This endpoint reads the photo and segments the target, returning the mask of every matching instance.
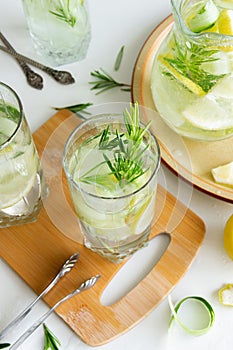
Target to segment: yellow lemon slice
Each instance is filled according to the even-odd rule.
[[[198,85],[188,78],[184,76],[180,73],[173,67],[169,64],[169,62],[164,59],[166,57],[159,56],[158,59],[159,61],[166,70],[183,85],[196,95],[199,96],[205,95],[206,94],[202,88]]]
[[[219,301],[224,305],[229,306],[233,306],[233,284],[226,284],[224,287],[219,290]]]
[[[233,162],[231,162],[226,164],[212,169],[211,171],[215,182],[226,185],[231,186],[233,186]]]
[[[232,260],[233,260],[233,214],[232,214],[227,221],[224,230],[224,247],[227,253]]]
[[[219,33],[222,34],[229,35],[233,35],[233,10],[223,9],[220,13],[217,21]]]

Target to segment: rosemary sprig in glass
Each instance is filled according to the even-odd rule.
[[[194,43],[188,42],[184,45],[181,45],[174,36],[175,45],[173,51],[173,57],[164,57],[165,60],[175,69],[181,74],[191,80],[202,88],[204,92],[208,92],[217,82],[220,78],[221,79],[225,74],[219,75],[212,74],[204,70],[201,66],[203,63],[216,61],[218,58],[212,56],[218,51],[211,49],[209,49],[203,46]],[[170,73],[165,73],[168,75]]]
[[[107,72],[103,69],[101,68],[98,70],[93,71],[89,74],[93,77],[97,79],[89,84],[93,85],[91,89],[92,90],[100,90],[95,94],[99,94],[102,93],[107,90],[118,87],[123,91],[131,91],[131,85],[126,83],[121,83],[117,81]]]
[[[91,169],[80,178],[80,181],[90,184],[93,184],[101,186],[106,186],[109,182],[109,175],[113,175],[118,182],[120,187],[132,182],[145,173],[149,169],[143,169],[143,155],[150,145],[143,147],[142,143],[144,135],[150,126],[150,122],[144,127],[140,126],[139,115],[139,111],[138,102],[134,106],[130,104],[130,112],[126,109],[123,114],[125,126],[127,131],[125,133],[121,133],[116,129],[114,136],[109,130],[109,125],[99,134],[93,137],[95,138],[99,138],[98,147],[103,153],[103,161],[101,162]],[[109,174],[97,174],[91,175],[98,167],[103,166],[103,163],[107,165],[109,170]],[[113,151],[113,159],[110,159],[107,154],[109,150]],[[93,140],[92,136],[91,140]]]
[[[70,9],[70,0],[59,0],[59,5],[56,9],[56,11],[54,11],[50,10],[49,12],[54,15],[59,19],[67,23],[72,27],[74,27],[76,23],[77,19],[72,13]],[[82,6],[82,3],[81,4]]]

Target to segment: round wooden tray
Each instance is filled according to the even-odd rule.
[[[132,80],[132,100],[137,101],[141,105],[147,107],[147,109],[153,111],[153,128],[159,142],[161,149],[162,161],[175,173],[194,185],[197,188],[220,199],[233,203],[233,188],[231,188],[215,183],[211,174],[211,169],[229,162],[233,161],[233,137],[227,139],[222,141],[214,142],[200,142],[194,141],[181,137],[170,129],[163,121],[160,116],[156,111],[151,92],[151,75],[154,59],[159,46],[171,29],[173,24],[173,17],[171,15],[155,28],[144,44],[139,54],[135,64]]]

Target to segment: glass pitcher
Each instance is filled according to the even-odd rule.
[[[152,68],[151,87],[154,103],[163,120],[176,132],[183,136],[197,140],[208,141],[220,140],[233,135],[233,2],[222,0],[171,0],[172,10],[174,18],[174,24],[169,34],[165,37],[156,54]]]

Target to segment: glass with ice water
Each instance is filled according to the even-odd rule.
[[[0,83],[0,175],[0,227],[4,227],[32,222],[36,220],[42,206],[42,201],[46,195],[46,187],[44,181],[40,162],[32,137],[31,133],[24,114],[22,105],[18,96],[10,87],[3,83]]]
[[[137,106],[130,108],[130,113],[125,110],[123,114],[106,114],[92,117],[80,125],[70,136],[65,147],[63,159],[64,169],[67,177],[75,211],[78,217],[84,240],[84,245],[88,248],[117,263],[128,257],[147,244],[149,237],[154,216],[157,182],[157,175],[160,163],[160,152],[158,143],[147,127],[142,124],[136,125],[134,120],[126,119],[125,115],[138,115]]]
[[[36,50],[44,59],[48,63],[56,66],[70,63],[84,59],[86,56],[90,41],[91,35],[89,16],[87,5],[87,0],[22,0],[22,2],[29,30],[31,36]]]

